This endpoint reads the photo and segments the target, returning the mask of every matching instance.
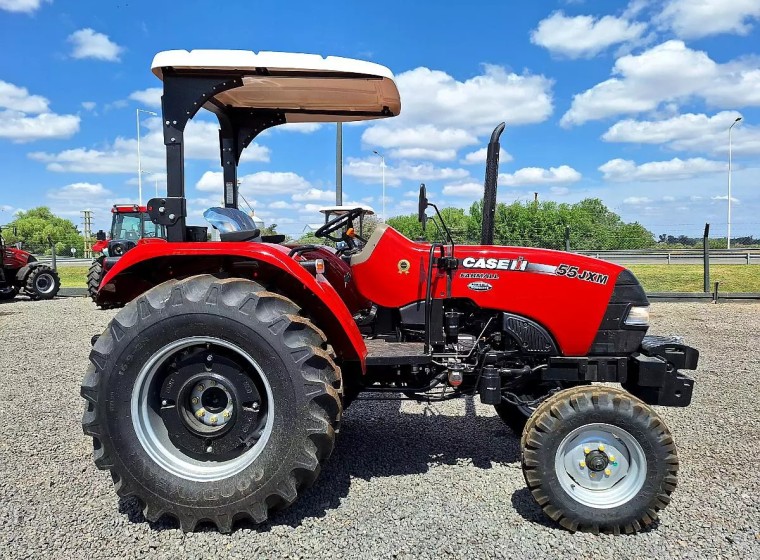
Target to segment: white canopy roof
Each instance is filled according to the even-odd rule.
[[[361,204],[359,205],[351,205],[335,206],[323,207],[318,210],[320,213],[327,214],[344,214],[354,209],[359,208],[363,210],[364,215],[371,215],[375,214],[374,210],[370,206]]]
[[[153,59],[152,70],[157,77],[162,78],[164,69],[226,71],[243,74],[243,86],[217,94],[214,98],[225,105],[248,108],[276,109],[285,112],[287,122],[328,122],[364,120],[398,115],[401,109],[400,98],[392,73],[388,68],[371,62],[339,57],[326,57],[310,54],[232,50],[173,50],[158,53]],[[288,112],[288,109],[318,111],[320,114]],[[391,114],[380,115],[385,110]],[[370,116],[365,113],[379,113]]]

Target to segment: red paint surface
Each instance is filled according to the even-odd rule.
[[[564,355],[585,355],[592,344],[604,314],[618,275],[625,268],[611,263],[575,254],[543,249],[493,246],[455,246],[455,255],[459,260],[459,269],[452,273],[451,297],[469,299],[480,307],[519,314],[537,321],[551,332]],[[369,260],[351,268],[359,292],[378,305],[394,308],[425,299],[430,244],[413,242],[389,227],[385,231]],[[461,262],[465,257],[508,259],[522,258],[530,263],[555,266],[565,264],[589,271],[608,275],[607,283],[602,285],[574,278],[525,271],[464,269]],[[433,275],[433,297],[438,298],[446,297],[445,273],[436,269]],[[498,279],[473,279],[461,278],[462,273],[482,272],[498,274]],[[493,287],[487,291],[474,291],[467,286],[474,282],[486,282]],[[402,259],[409,261],[408,273],[399,272],[399,263]]]

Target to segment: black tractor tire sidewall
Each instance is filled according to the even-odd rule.
[[[294,476],[295,464],[303,460],[304,447],[314,447],[319,461],[325,460],[332,450],[332,442],[317,442],[310,438],[314,428],[323,428],[311,413],[318,384],[308,381],[308,366],[303,366],[304,346],[293,348],[288,346],[284,337],[270,334],[280,319],[271,323],[261,322],[252,315],[246,316],[239,309],[223,305],[221,293],[218,305],[209,305],[206,301],[182,302],[180,315],[175,313],[170,302],[160,309],[153,308],[143,297],[120,312],[111,327],[111,336],[100,336],[91,356],[97,374],[102,376],[99,385],[97,414],[104,414],[94,423],[102,425],[102,433],[95,445],[97,463],[98,445],[103,445],[103,455],[121,480],[116,486],[120,494],[135,494],[154,511],[167,511],[181,519],[186,515],[195,519],[182,529],[193,530],[195,521],[205,519],[217,521],[220,515],[236,516],[246,510],[245,504],[258,503],[274,509],[288,505],[292,498],[283,498],[283,485],[290,485],[294,494],[297,487],[309,487],[320,470],[310,474],[298,473],[309,480],[298,480]],[[184,479],[168,472],[154,462],[142,447],[131,421],[131,399],[136,379],[142,366],[150,356],[170,342],[192,336],[212,336],[234,344],[248,353],[257,363],[266,376],[273,394],[274,424],[268,442],[251,464],[238,474],[219,481],[201,482]],[[127,329],[120,328],[118,319],[125,314],[132,315],[127,322],[135,322]],[[333,417],[340,418],[340,403],[335,399]],[[98,351],[115,342],[107,356]]]
[[[592,411],[577,412],[573,407],[562,407],[562,419],[554,423],[554,429],[545,430],[546,424],[534,416],[549,412],[550,405],[539,407],[526,426],[523,436],[523,469],[526,481],[538,501],[537,490],[550,498],[548,504],[543,504],[545,511],[552,506],[562,512],[563,526],[576,522],[581,530],[613,532],[635,532],[657,518],[656,511],[668,504],[670,495],[675,487],[678,467],[675,447],[665,425],[652,409],[634,397],[626,394],[623,405],[603,408],[595,405]],[[573,499],[561,486],[555,470],[555,458],[556,452],[563,439],[574,430],[589,423],[606,423],[623,429],[633,436],[642,448],[646,461],[647,470],[644,484],[635,497],[620,506],[612,508],[596,508],[587,506]],[[542,442],[537,450],[534,445],[528,444],[535,454],[531,459],[538,464],[530,468],[531,474],[526,471],[526,442],[538,441]],[[636,405],[644,406],[644,412],[635,412]],[[536,485],[536,474],[541,483]]]
[[[31,299],[38,300],[47,300],[52,299],[57,295],[60,288],[60,279],[57,271],[46,265],[40,265],[33,268],[27,276],[24,291]],[[49,275],[54,287],[46,292],[40,292],[37,287],[37,279],[43,275]]]
[[[103,272],[103,268],[101,259],[95,259],[92,263],[88,271],[87,278],[87,291],[90,298],[95,301],[100,284],[104,274]]]

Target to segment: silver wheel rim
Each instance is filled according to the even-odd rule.
[[[131,409],[132,423],[137,437],[143,448],[153,461],[166,471],[180,478],[200,482],[208,482],[222,480],[235,475],[247,468],[260,454],[265,447],[271,435],[274,421],[274,401],[271,386],[257,362],[247,353],[237,346],[227,341],[211,337],[188,337],[173,342],[159,349],[140,370],[134,385],[131,398]],[[233,459],[225,461],[201,461],[188,456],[170,441],[166,427],[158,413],[149,406],[149,396],[156,373],[167,360],[178,352],[186,348],[205,344],[211,344],[231,350],[248,362],[258,375],[265,389],[268,406],[266,421],[260,438],[252,447]]]
[[[555,472],[559,482],[565,492],[578,502],[589,507],[601,509],[614,508],[626,503],[635,497],[644,486],[647,470],[646,456],[640,444],[628,431],[613,425],[604,423],[594,423],[579,427],[566,436],[560,444],[555,455]]]
[[[55,283],[53,277],[48,273],[40,273],[35,280],[35,288],[39,293],[43,294],[47,294],[53,291]]]

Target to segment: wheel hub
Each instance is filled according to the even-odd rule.
[[[232,420],[234,409],[234,400],[230,391],[223,383],[211,378],[207,378],[195,384],[190,393],[190,408],[195,418],[203,424],[210,427],[219,427],[224,426]]]
[[[587,466],[591,471],[598,472],[604,471],[606,469],[610,462],[608,455],[602,451],[594,450],[585,455],[585,462]]]
[[[171,343],[157,352],[143,368],[136,383],[132,398],[133,421],[138,437],[146,450],[161,466],[179,476],[197,481],[225,478],[245,467],[261,451],[269,436],[273,419],[271,389],[258,364],[239,348],[221,340],[208,337],[195,337]]]
[[[567,493],[579,502],[590,507],[601,508],[615,507],[631,499],[643,485],[646,475],[647,466],[644,452],[637,440],[626,431],[610,424],[599,423],[582,426],[567,435],[558,447],[555,458],[555,472],[560,484]]]

